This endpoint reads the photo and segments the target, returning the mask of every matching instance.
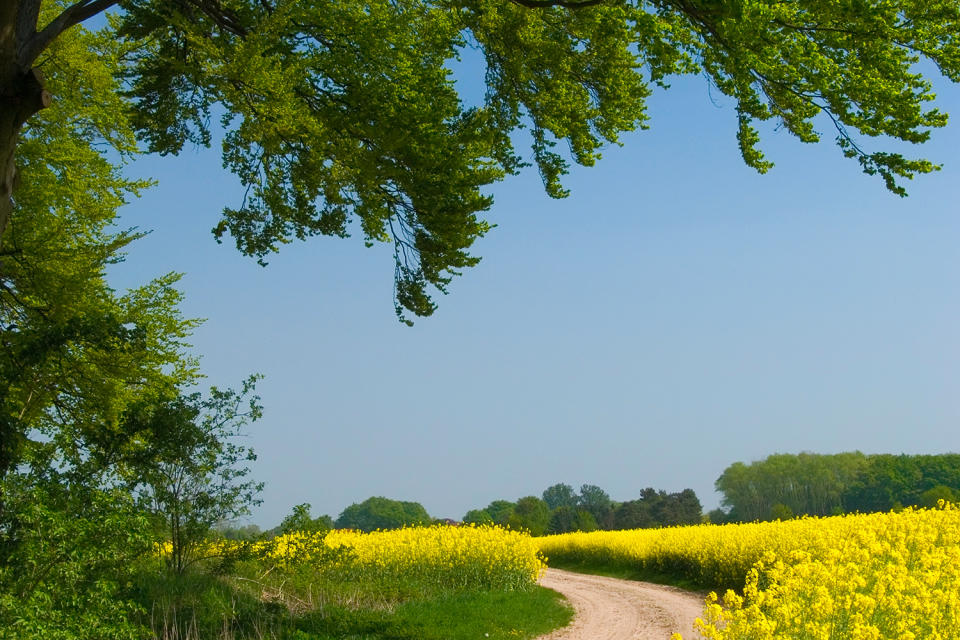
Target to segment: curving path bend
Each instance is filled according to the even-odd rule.
[[[702,595],[663,585],[569,572],[556,569],[547,569],[539,584],[563,594],[576,611],[571,625],[543,636],[538,640],[668,640],[673,632],[681,633],[684,640],[695,640],[703,637],[693,629],[694,619],[702,616],[704,600]]]

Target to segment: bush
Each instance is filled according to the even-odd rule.
[[[24,482],[23,476],[11,475],[4,480],[5,551],[13,550],[16,562],[4,562],[0,568],[0,635],[6,640],[33,640],[37,638],[56,640],[127,640],[143,637],[143,628],[128,619],[138,608],[122,596],[121,587],[130,579],[132,563],[150,549],[146,519],[135,510],[129,496],[119,492],[98,490],[57,482],[36,481]]]
[[[400,528],[406,526],[428,525],[433,521],[423,506],[419,503],[392,500],[384,497],[371,497],[361,503],[355,503],[346,508],[340,515],[336,521],[336,527],[342,529],[354,529],[366,532],[370,532],[379,529],[384,530]]]

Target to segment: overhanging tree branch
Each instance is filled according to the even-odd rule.
[[[17,11],[15,27],[15,33],[17,45],[21,46],[36,33],[36,29],[40,12],[41,0],[21,0]]]
[[[58,37],[67,29],[96,15],[117,4],[119,0],[82,0],[75,3],[66,9],[39,32],[34,31],[27,39],[19,39],[18,62],[19,66],[23,69],[29,68],[41,53]],[[36,21],[40,3],[28,0],[22,4],[29,5],[37,4],[34,12],[32,29],[36,30]],[[18,36],[27,34],[20,30],[29,28],[26,23],[22,23],[18,15]]]

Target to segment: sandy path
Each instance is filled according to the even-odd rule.
[[[557,591],[566,597],[575,610],[575,617],[571,625],[540,638],[540,640],[668,640],[673,632],[680,632],[685,640],[702,638],[693,629],[693,619],[702,616],[704,596],[672,587],[643,582],[574,573],[555,569],[548,569],[539,584]]]

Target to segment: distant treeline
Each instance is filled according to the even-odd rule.
[[[854,512],[892,511],[907,506],[935,507],[940,499],[960,503],[960,454],[924,455],[869,455],[855,452],[835,454],[776,454],[748,464],[739,461],[729,466],[715,483],[716,488],[722,495],[721,508],[710,512],[706,519],[713,523],[784,519],[802,515],[826,516]],[[699,524],[705,520],[699,499],[691,488],[675,493],[646,488],[635,499],[619,502],[612,500],[606,491],[595,485],[583,484],[577,492],[570,485],[559,483],[545,489],[541,496],[525,496],[514,501],[495,500],[485,507],[467,511],[463,523],[498,524],[540,535],[577,531],[618,530]],[[420,503],[373,497],[349,506],[335,520],[327,516],[312,517],[309,504],[297,505],[278,527],[262,532],[255,525],[219,528],[225,537],[248,539],[266,537],[299,530],[327,530],[334,527],[367,531],[437,523]]]
[[[569,484],[556,484],[546,489],[541,497],[527,496],[516,501],[496,500],[485,508],[468,511],[463,518],[465,523],[494,523],[528,531],[533,535],[557,534],[575,531],[614,530],[697,524],[702,521],[702,506],[694,491],[689,488],[676,494],[650,488],[644,489],[637,499],[617,503],[600,487],[593,485],[582,485],[578,494]]]
[[[496,500],[486,507],[468,511],[462,523],[495,524],[528,531],[535,536],[575,531],[614,530],[697,524],[703,521],[702,506],[693,490],[687,489],[678,493],[669,493],[648,488],[643,490],[638,498],[622,502],[613,501],[606,491],[595,485],[583,485],[578,494],[570,485],[556,484],[545,490],[541,497],[527,496],[514,501]],[[420,503],[394,500],[382,497],[372,497],[362,502],[349,505],[335,521],[327,515],[311,516],[311,504],[296,505],[277,527],[264,531],[255,525],[236,527],[226,523],[217,529],[226,538],[248,540],[271,537],[296,531],[317,531],[335,528],[368,531],[438,523],[459,524],[455,521],[432,518]]]
[[[224,537],[232,539],[244,539],[271,538],[278,535],[306,531],[328,531],[334,528],[366,531],[396,529],[408,526],[428,525],[435,523],[421,503],[395,500],[375,495],[360,503],[354,503],[347,507],[335,521],[329,515],[311,516],[311,506],[308,502],[294,506],[292,513],[285,517],[280,525],[263,532],[255,525],[240,527],[223,526],[219,530]]]
[[[735,522],[761,520],[784,519],[798,515],[826,516],[841,513],[887,511],[908,506],[936,506],[938,499],[957,501],[960,497],[960,454],[926,455],[868,455],[858,452],[827,455],[809,453],[772,455],[763,460],[747,464],[737,462],[728,467],[716,482],[716,489],[723,494],[722,509],[709,513],[711,522]]]

